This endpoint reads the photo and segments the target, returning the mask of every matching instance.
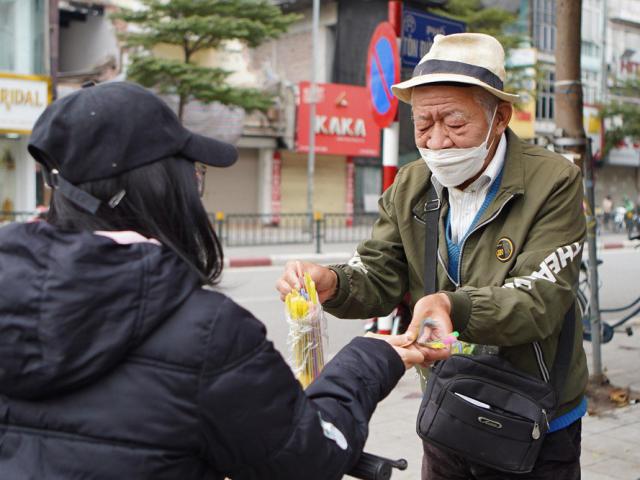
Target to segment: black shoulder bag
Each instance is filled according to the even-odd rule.
[[[560,336],[558,352],[550,376],[544,381],[518,370],[498,355],[471,355],[457,354],[437,363],[430,374],[417,418],[417,432],[422,439],[441,448],[461,455],[470,461],[501,471],[511,473],[526,473],[532,471],[549,426],[548,420],[555,414],[560,391],[567,374],[572,351],[575,326],[574,305],[566,315]],[[429,195],[425,210],[426,217],[425,264],[425,295],[436,292],[437,243],[440,203],[433,188],[429,188]]]

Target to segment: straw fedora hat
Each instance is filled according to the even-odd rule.
[[[453,82],[480,86],[500,99],[513,103],[519,100],[520,96],[504,92],[505,69],[504,64],[504,51],[502,45],[493,37],[485,34],[475,33],[462,33],[447,35],[436,35],[432,46],[429,51],[415,68],[411,79],[405,81],[392,86],[393,93],[402,101],[411,104],[411,93],[413,87],[442,82]]]

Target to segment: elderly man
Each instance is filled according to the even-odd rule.
[[[298,284],[301,271],[310,271],[326,310],[340,318],[362,318],[385,315],[409,292],[414,302],[414,316],[408,335],[413,339],[420,323],[426,318],[437,319],[444,333],[457,329],[460,339],[473,344],[497,346],[500,354],[522,371],[545,380],[556,356],[559,335],[566,312],[574,303],[585,224],[582,209],[582,191],[580,170],[564,158],[545,149],[524,143],[507,128],[517,96],[504,92],[504,51],[498,41],[487,35],[468,33],[436,37],[432,48],[416,68],[411,79],[393,86],[394,95],[412,106],[416,144],[422,158],[403,167],[379,202],[379,217],[369,238],[360,244],[354,257],[346,264],[326,267],[304,262],[290,262],[276,285],[282,296]],[[581,338],[581,321],[577,320],[568,378],[560,395],[559,408],[551,423],[533,472],[516,478],[580,478],[581,417],[587,412],[584,394],[588,373]],[[423,479],[506,478],[506,474],[472,463],[465,458],[424,443]],[[424,296],[425,210],[428,189],[435,189],[441,205],[439,216],[436,293]],[[448,356],[449,351],[431,350],[424,355],[431,361]]]

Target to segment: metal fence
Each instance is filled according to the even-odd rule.
[[[231,214],[225,215],[218,213],[209,215],[215,225],[216,232],[224,245],[229,246],[283,245],[288,244],[299,244],[312,243],[315,237],[313,216],[305,213],[295,214],[281,214],[276,216],[269,214]]]
[[[329,213],[324,216],[322,227],[322,241],[325,243],[356,243],[369,237],[374,223],[378,216],[377,213],[366,213],[353,215],[333,213]]]
[[[320,214],[297,213],[279,214],[225,214],[218,212],[209,216],[222,243],[226,246],[248,246],[302,244],[315,244],[316,252],[320,253],[322,244],[339,243],[356,243],[369,237],[373,225],[377,217],[375,213],[354,214],[334,213]],[[38,218],[39,212],[0,211],[0,225],[12,222],[24,222]]]
[[[17,222],[27,222],[35,219],[39,217],[39,212],[35,211],[0,211],[0,226],[10,223]]]
[[[265,245],[308,244],[315,243],[317,252],[320,252],[322,244],[335,243],[356,243],[368,237],[378,214],[352,214],[334,213],[322,214],[318,213],[311,215],[307,213],[289,214],[231,214],[225,215],[218,213],[209,215],[216,227],[216,232],[225,246],[252,246]]]

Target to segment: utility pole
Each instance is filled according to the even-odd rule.
[[[384,192],[393,183],[398,169],[399,157],[399,148],[400,130],[398,118],[398,114],[396,111],[396,115],[392,123],[387,127],[383,129],[383,148],[382,146],[383,180],[382,191]],[[394,28],[398,43],[400,42],[402,18],[402,0],[389,0],[388,5],[388,21]]]
[[[583,125],[583,99],[580,62],[581,42],[581,0],[557,0],[556,23],[557,29],[555,76],[555,121],[558,138],[575,140],[573,145],[562,145],[565,149],[575,154],[576,164],[582,168],[586,149],[586,137]]]
[[[310,107],[309,112],[310,118],[309,127],[310,131],[309,136],[309,146],[307,170],[307,209],[310,219],[310,229],[312,227],[314,208],[314,181],[315,157],[316,120],[317,86],[318,54],[317,56],[319,22],[320,0],[313,0],[312,15],[312,46],[310,96]]]
[[[47,37],[49,49],[49,72],[51,79],[51,96],[54,101],[57,97],[57,77],[59,66],[59,0],[49,0],[48,5],[48,12],[49,18],[47,23],[48,31],[48,35]]]
[[[589,206],[586,210],[587,232],[587,242],[589,258],[589,281],[591,288],[590,314],[593,357],[592,380],[601,385],[604,380],[601,357],[601,329],[598,286],[596,236],[596,221],[594,213],[594,192],[591,148],[585,133],[583,123],[583,98],[581,76],[581,22],[582,0],[557,0],[556,19],[557,32],[556,53],[555,110],[556,136],[554,143],[559,150],[572,154],[575,162],[583,171],[585,195]]]

